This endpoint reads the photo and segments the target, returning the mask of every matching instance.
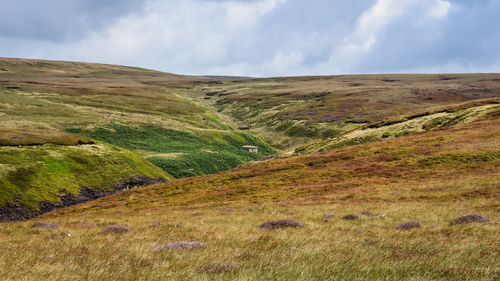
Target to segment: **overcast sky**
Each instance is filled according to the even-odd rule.
[[[0,56],[97,62],[137,66],[182,74],[240,75],[248,76],[277,76],[360,73],[391,73],[500,72],[500,0],[241,0],[7,0],[0,0]]]

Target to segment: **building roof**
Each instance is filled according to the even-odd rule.
[[[242,148],[247,149],[256,149],[259,147],[255,146],[245,145],[246,146],[242,146]]]

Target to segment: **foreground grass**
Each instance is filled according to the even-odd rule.
[[[500,164],[498,118],[490,118],[469,124],[340,149],[323,153],[257,163],[221,174],[178,180],[168,183],[131,190],[89,203],[44,215],[36,220],[61,224],[58,229],[32,228],[33,222],[0,224],[0,240],[4,246],[0,249],[0,275],[6,280],[34,280],[47,279],[70,280],[498,280],[500,276],[499,203]],[[206,243],[206,247],[191,250],[152,252],[154,246],[179,241],[198,241]],[[303,228],[276,230],[265,230],[257,227],[264,222],[277,219],[295,219],[304,224]],[[471,213],[487,216],[491,222],[450,226],[452,219]],[[131,227],[131,232],[119,234],[100,234],[103,227],[117,224]],[[423,227],[409,230],[396,230],[395,226],[406,221],[419,221]],[[341,219],[346,214],[357,214],[361,219],[350,221]],[[325,221],[324,214],[334,214],[333,218]],[[372,215],[362,215],[362,211],[369,211]]]
[[[236,204],[214,207],[182,207],[165,210],[153,209],[137,213],[125,206],[100,210],[101,216],[84,214],[43,219],[62,224],[58,229],[36,229],[31,227],[32,222],[3,224],[0,229],[0,236],[3,246],[0,252],[0,274],[3,280],[39,280],[46,279],[69,280],[334,280],[496,280],[500,275],[498,237],[498,212],[491,208],[492,200],[476,199],[463,202],[413,202],[405,204],[394,202],[361,204],[352,202],[323,204]],[[192,240],[206,242],[208,247],[191,250],[153,253],[152,248],[159,244]],[[256,228],[262,222],[278,218],[292,218],[303,222],[305,228],[269,231]],[[450,226],[449,222],[457,216],[478,212],[492,219],[494,223]],[[118,223],[131,227],[131,232],[123,234],[99,234],[104,226]],[[398,224],[410,220],[419,220],[423,226],[419,229],[404,231],[393,229]],[[227,272],[206,273],[206,266],[231,264],[235,267]],[[363,216],[357,221],[344,221],[340,217],[346,214],[357,214],[368,209],[374,216]],[[325,223],[322,216],[328,212],[336,216]],[[234,212],[226,211],[230,206]]]

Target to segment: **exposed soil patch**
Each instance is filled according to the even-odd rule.
[[[491,221],[487,218],[483,216],[475,214],[470,214],[458,218],[454,220],[450,223],[451,225],[462,224],[477,222],[487,222]]]
[[[189,250],[197,248],[206,247],[206,243],[196,241],[192,241],[188,242],[183,241],[181,242],[175,242],[173,243],[156,245],[152,250],[152,252],[159,252],[165,250]]]
[[[299,222],[294,220],[277,220],[273,221],[269,221],[264,223],[259,226],[259,228],[262,228],[271,230],[275,229],[292,228],[297,228],[297,227],[301,228],[303,227],[302,223]]]
[[[421,226],[422,225],[418,222],[414,221],[410,221],[408,222],[402,223],[396,226],[395,228],[401,230],[407,230],[415,228],[420,228]]]
[[[29,207],[22,205],[19,200],[14,200],[14,203],[10,203],[0,207],[0,222],[27,220],[48,212],[58,209],[83,203],[91,201],[125,190],[142,186],[163,183],[168,181],[162,178],[152,178],[147,176],[139,175],[122,181],[115,185],[112,185],[110,189],[106,190],[87,187],[82,187],[78,195],[68,193],[59,196],[61,202],[49,202],[45,201],[39,203],[39,210],[36,211]]]

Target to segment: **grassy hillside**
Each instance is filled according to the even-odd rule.
[[[226,132],[206,132],[200,136],[187,132],[162,128],[150,125],[138,128],[115,124],[110,124],[107,129],[100,128],[93,131],[84,131],[80,129],[69,129],[70,132],[111,143],[131,150],[138,151],[154,164],[178,178],[213,173],[234,168],[246,162],[274,153],[272,148],[249,135],[237,132],[232,133]],[[250,153],[240,147],[247,144],[259,146],[259,153]]]
[[[58,228],[32,228],[33,222],[0,224],[0,238],[5,245],[0,253],[0,274],[6,280],[35,280],[53,277],[63,280],[381,280],[497,280],[500,273],[498,240],[500,164],[500,120],[496,112],[474,122],[302,156],[254,163],[235,170],[214,175],[185,179],[128,191],[88,204],[59,211],[42,216],[37,221],[60,224]],[[272,230],[258,228],[264,222],[278,219],[293,219],[302,223],[304,227]],[[199,241],[207,244],[197,249],[152,251],[160,245],[179,241]],[[450,224],[457,217],[473,213],[482,215],[490,219],[487,223]],[[104,227],[117,224],[129,227],[130,231],[119,234],[101,234]],[[397,224],[416,220],[422,227],[406,230],[396,229]]]
[[[498,74],[448,74],[446,75],[358,75],[256,79],[228,82],[221,84],[204,85],[198,86],[205,93],[204,102],[216,107],[219,112],[229,116],[241,128],[263,137],[265,141],[280,149],[287,150],[293,149],[302,144],[308,144],[331,138],[339,137],[346,133],[356,130],[373,123],[392,120],[396,117],[419,115],[446,109],[447,107],[476,100],[496,98],[500,97],[500,79]]]
[[[188,77],[123,66],[34,60],[0,59],[0,217],[6,207],[32,210],[65,201],[74,201],[90,192],[123,190],[135,186],[135,181],[123,182],[133,176],[182,178],[165,183],[129,190],[87,203],[45,214],[33,221],[0,224],[0,274],[3,280],[457,280],[496,280],[500,275],[498,237],[500,166],[500,80],[498,74],[430,75],[375,75],[254,79]],[[295,219],[301,227],[272,230],[258,227],[265,221]],[[452,220],[467,214],[481,214],[490,220],[484,223],[451,224]],[[179,244],[165,245],[181,241],[202,242],[185,244],[201,248],[181,250]],[[259,154],[249,153],[242,149],[243,144],[259,146]],[[395,227],[404,222],[417,227],[405,230]],[[276,150],[289,157],[269,157]]]
[[[61,195],[70,194],[78,196],[82,187],[86,187],[105,192],[112,190],[112,185],[132,177],[142,175],[154,178],[164,178],[171,179],[171,176],[133,152],[103,143],[96,143],[80,137],[65,133],[61,134],[54,133],[50,135],[44,134],[43,138],[32,132],[28,135],[44,142],[36,144],[30,141],[28,145],[13,145],[13,140],[9,139],[8,146],[0,146],[0,205],[1,211],[0,220],[8,219],[8,209],[16,209],[21,217],[30,217],[31,213],[40,211],[40,204],[44,202],[61,202]],[[24,138],[19,141],[24,144],[28,138]],[[75,139],[79,139],[76,143],[72,143]],[[16,136],[23,135],[19,132]]]
[[[234,129],[234,125],[212,109],[200,103],[192,97],[193,87],[200,84],[222,83],[223,79],[215,80],[204,78],[175,75],[137,68],[96,64],[16,59],[0,59],[0,114],[0,128],[29,129],[76,133],[132,150],[156,164],[170,174],[179,177],[206,174],[230,169],[249,161],[274,153],[273,149],[257,138]],[[249,144],[260,146],[259,154],[249,154],[240,147]]]

